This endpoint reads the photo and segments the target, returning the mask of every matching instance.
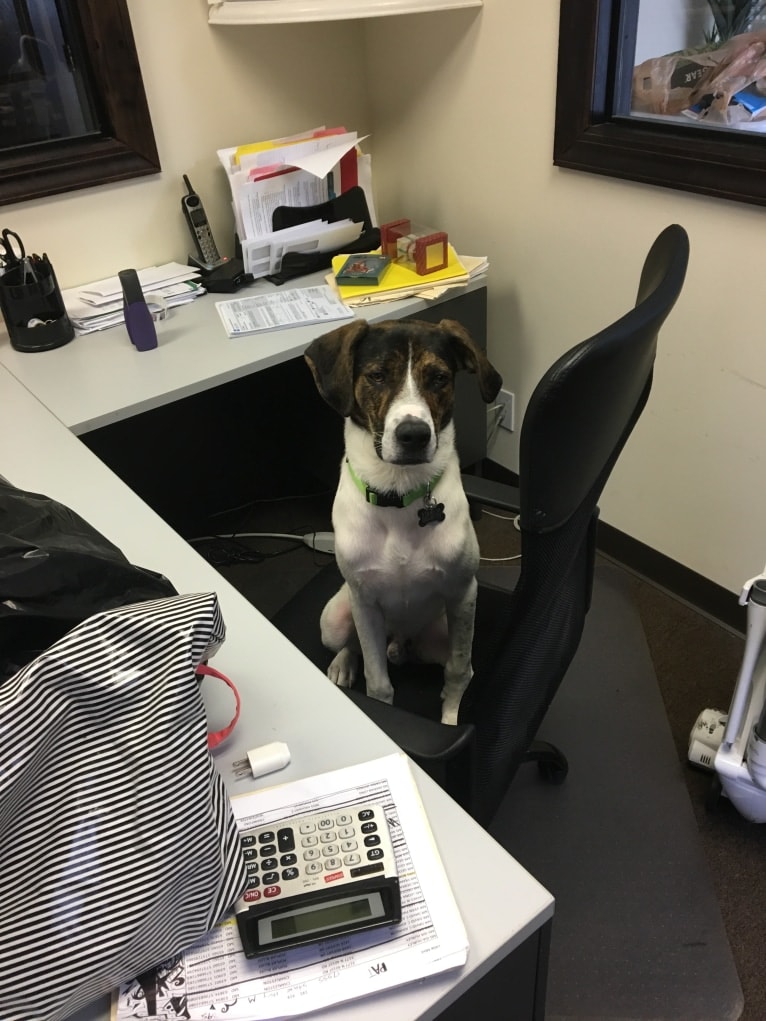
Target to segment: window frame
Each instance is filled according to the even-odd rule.
[[[0,206],[160,172],[161,168],[127,6],[127,0],[65,0],[71,19],[81,29],[84,48],[88,55],[96,102],[101,114],[101,131],[92,135],[0,152]]]
[[[639,0],[561,0],[553,161],[556,166],[766,206],[766,140],[762,135],[645,121],[615,115],[615,92],[622,49],[633,40]]]

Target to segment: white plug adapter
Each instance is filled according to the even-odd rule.
[[[329,554],[334,554],[334,532],[312,532],[303,535],[303,541],[310,549]]]

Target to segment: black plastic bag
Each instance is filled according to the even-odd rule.
[[[176,590],[167,578],[150,570],[132,565],[120,550],[74,511],[47,496],[18,489],[0,477],[0,682],[11,676],[74,627],[95,613],[133,603],[176,595]]]

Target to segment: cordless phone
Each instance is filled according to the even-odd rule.
[[[182,209],[196,246],[196,257],[205,268],[213,268],[223,262],[214,240],[201,199],[194,190],[187,175],[182,176],[187,189],[187,194],[183,196],[181,201]]]

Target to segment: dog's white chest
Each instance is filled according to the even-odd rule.
[[[444,495],[446,506],[444,520],[420,526],[417,511],[423,507],[422,501],[405,508],[382,508],[369,505],[359,499],[359,493],[340,485],[333,513],[338,563],[344,576],[363,596],[365,601],[377,604],[387,616],[415,624],[439,611],[445,600],[466,585],[478,567],[478,546],[464,497]]]

